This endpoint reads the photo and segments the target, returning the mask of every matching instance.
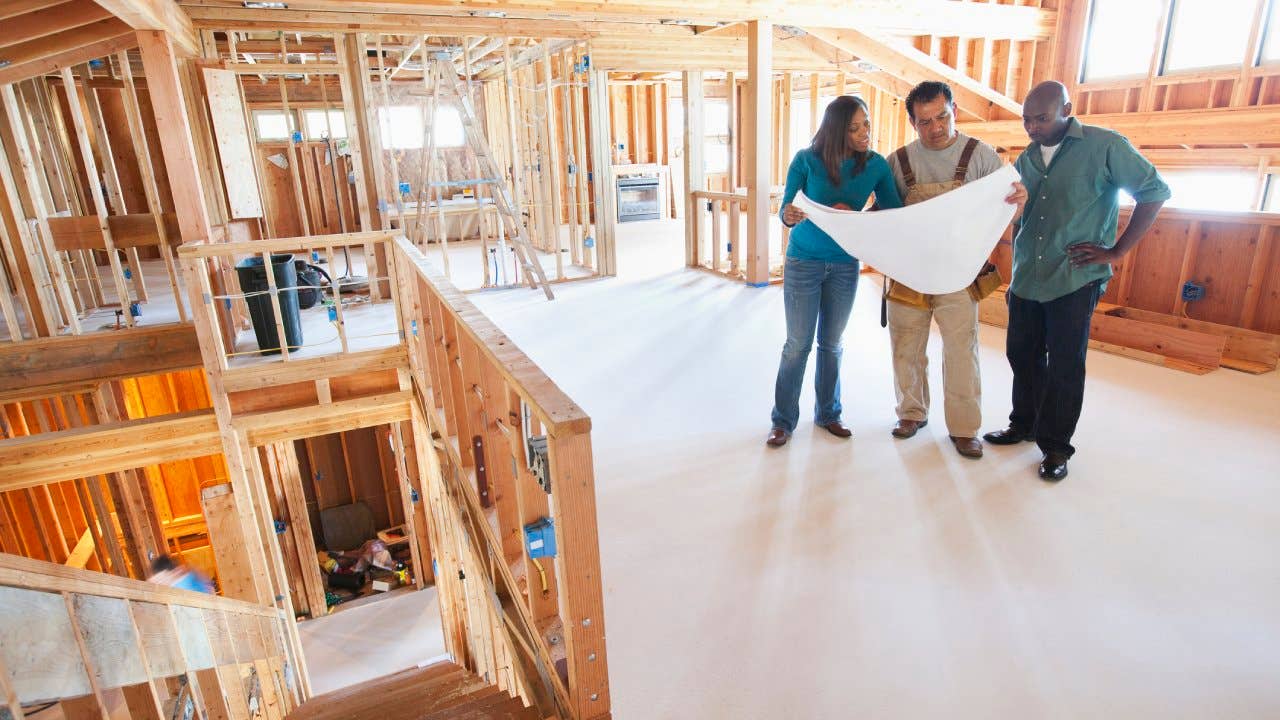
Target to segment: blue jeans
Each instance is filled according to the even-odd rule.
[[[850,315],[859,277],[860,263],[833,263],[787,258],[784,271],[784,303],[787,331],[775,387],[775,405],[772,412],[772,426],[793,433],[799,419],[799,397],[808,358],[816,334],[818,347],[815,380],[815,423],[824,424],[841,419],[839,368],[842,352],[842,336]]]
[[[1041,451],[1069,457],[1076,451],[1071,442],[1082,408],[1085,379],[1085,364],[1092,315],[1102,293],[1100,281],[1094,281],[1065,296],[1046,302],[1029,301],[1012,293],[1007,294],[1009,317],[1006,344],[1006,354],[1013,373],[1011,427],[1023,434],[1033,435]]]

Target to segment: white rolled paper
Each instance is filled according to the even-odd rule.
[[[848,253],[892,278],[924,294],[942,294],[959,291],[972,283],[1012,218],[1016,206],[1004,202],[1019,175],[1013,167],[1006,165],[997,172],[926,201],[902,208],[865,212],[841,210],[819,205],[799,192],[793,203]]]

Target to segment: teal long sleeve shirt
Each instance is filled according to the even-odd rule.
[[[1170,190],[1154,167],[1122,135],[1107,129],[1081,124],[1074,116],[1063,140],[1046,168],[1039,143],[1031,143],[1014,164],[1029,195],[1013,245],[1011,292],[1028,301],[1047,302],[1066,295],[1097,279],[1106,282],[1113,274],[1109,264],[1072,267],[1066,248],[1079,242],[1114,247],[1117,237],[1119,190],[1127,190],[1138,203],[1169,200]]]
[[[855,210],[861,210],[873,194],[879,207],[887,209],[901,207],[902,203],[889,165],[881,155],[870,151],[862,172],[855,174],[855,160],[845,160],[840,167],[841,184],[833,184],[821,157],[811,149],[803,149],[796,154],[789,168],[782,204],[783,208],[792,202],[799,190],[818,204],[829,206],[842,203]],[[851,263],[856,260],[843,250],[832,238],[806,218],[792,228],[786,254],[790,258],[831,263]]]

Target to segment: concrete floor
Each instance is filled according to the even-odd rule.
[[[889,437],[894,415],[887,332],[878,326],[878,285],[865,276],[845,341],[843,401],[854,439],[840,440],[805,423],[784,450],[766,449],[773,381],[784,332],[780,287],[754,289],[682,268],[679,222],[657,221],[619,226],[619,278],[559,286],[553,303],[528,290],[472,295],[472,299],[592,416],[613,712],[617,718],[1135,718],[1280,717],[1280,406],[1280,374],[1253,376],[1229,370],[1195,376],[1099,352],[1090,353],[1087,395],[1070,477],[1055,487],[1037,480],[1035,445],[989,449],[982,461],[961,459],[951,448],[940,418],[908,442]],[[1004,426],[1011,374],[1003,357],[1003,329],[981,327],[985,429]],[[933,388],[941,390],[935,336]],[[813,406],[808,387],[801,407]]]

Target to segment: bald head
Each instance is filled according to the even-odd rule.
[[[1023,103],[1023,118],[1024,126],[1031,140],[1045,146],[1055,146],[1062,140],[1067,130],[1071,113],[1071,105],[1066,87],[1059,81],[1045,81],[1035,86],[1029,93]]]

